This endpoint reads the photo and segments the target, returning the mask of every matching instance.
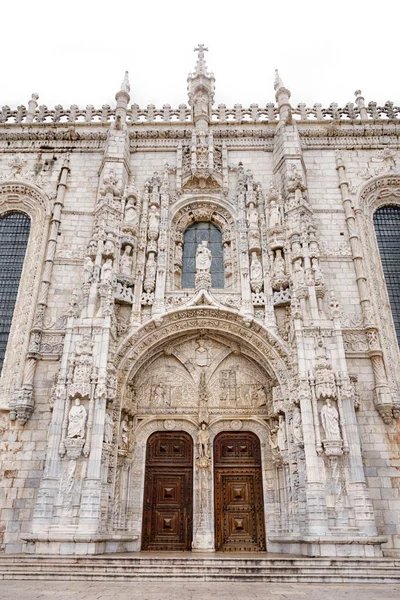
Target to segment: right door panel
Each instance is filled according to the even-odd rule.
[[[261,551],[265,550],[264,516],[261,471],[261,465],[260,444],[258,438],[250,432],[228,433],[223,432],[216,437],[214,444],[215,486],[215,541],[217,550],[238,552]]]

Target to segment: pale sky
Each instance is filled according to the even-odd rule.
[[[388,99],[400,105],[399,65],[400,39],[400,0],[388,0],[381,4],[367,0],[303,0],[248,1],[200,0],[193,2],[178,0],[122,0],[112,2],[80,0],[21,0],[4,3],[1,10],[0,57],[0,106],[26,104],[32,92],[39,93],[39,103],[47,106],[76,104],[82,107],[92,103],[96,108],[104,104],[113,105],[126,69],[130,73],[131,101],[143,107],[150,103],[160,107],[167,102],[175,108],[181,103],[187,103],[186,76],[194,68],[196,56],[192,49],[200,42],[208,46],[207,63],[216,78],[215,104],[224,103],[230,107],[237,103],[248,106],[253,102],[263,105],[274,100],[274,69],[278,68],[286,87],[291,90],[293,107],[303,100],[309,107],[319,101],[326,107],[333,101],[342,106],[354,99],[354,91],[361,88],[367,104],[371,99],[382,105]]]

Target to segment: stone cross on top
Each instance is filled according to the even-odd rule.
[[[208,49],[208,48],[203,45],[205,44],[199,44],[194,50],[195,52],[199,52],[199,54],[198,58],[204,59],[204,52],[209,50]]]
[[[196,68],[196,74],[205,74],[206,72],[206,68],[204,52],[209,50],[208,49],[204,44],[200,44],[193,50],[198,53]]]

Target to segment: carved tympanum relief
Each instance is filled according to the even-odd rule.
[[[257,364],[239,353],[237,348],[232,348],[215,339],[200,336],[166,348],[145,370],[141,370],[133,383],[138,414],[149,414],[174,413],[197,414],[203,401],[210,414],[220,414],[225,412],[266,413],[271,384],[269,380]]]

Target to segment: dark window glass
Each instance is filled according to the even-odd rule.
[[[182,288],[194,288],[195,284],[195,258],[198,245],[203,241],[207,241],[212,256],[211,267],[211,279],[213,288],[224,288],[224,282],[223,252],[222,241],[222,233],[214,224],[207,222],[199,222],[190,226],[184,233],[184,240],[182,264]]]
[[[393,318],[398,341],[400,344],[400,207],[394,206],[387,206],[378,209],[374,215],[374,225],[379,249]]]
[[[30,219],[26,216],[20,213],[10,213],[0,218],[0,374],[2,369],[10,329],[22,270],[30,229]]]

